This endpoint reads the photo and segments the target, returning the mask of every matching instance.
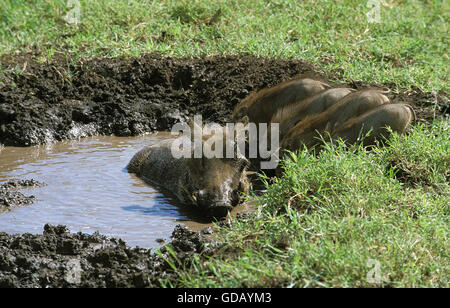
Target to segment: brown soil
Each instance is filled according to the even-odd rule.
[[[32,54],[4,57],[0,62],[6,73],[0,77],[0,142],[6,145],[29,146],[58,140],[71,139],[92,135],[105,135],[132,136],[156,130],[169,130],[173,124],[195,114],[202,114],[204,121],[225,122],[238,102],[252,91],[271,86],[300,74],[315,72],[319,68],[302,60],[283,60],[259,58],[252,56],[233,56],[180,59],[149,55],[134,59],[96,59],[74,63],[62,57],[56,58],[51,63],[38,63]],[[445,103],[442,95],[422,92],[415,87],[399,93],[393,93],[389,95],[393,102],[406,102],[414,106],[419,120],[430,121]],[[344,85],[356,88],[375,86],[356,81]],[[337,75],[331,74],[321,78],[337,80]]]
[[[206,248],[204,244],[207,240],[199,233],[191,231],[181,226],[177,226],[173,232],[171,245],[173,253],[177,256],[177,260],[173,259],[171,254],[165,246],[161,250],[161,254],[155,254],[146,249],[129,247],[122,240],[108,237],[95,233],[91,235],[82,233],[71,234],[65,226],[57,226],[45,225],[42,235],[27,234],[9,235],[0,231],[0,288],[23,287],[27,288],[68,287],[160,287],[160,278],[175,282],[177,274],[166,260],[186,264],[193,253],[206,253],[213,248]]]
[[[15,180],[10,180],[0,185],[0,212],[11,209],[13,207],[32,204],[35,198],[34,196],[26,196],[17,190],[19,189],[33,187],[41,187],[46,184],[37,181],[33,179],[29,180]]]

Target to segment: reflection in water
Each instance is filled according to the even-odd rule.
[[[180,221],[191,220],[187,213],[183,213],[173,198],[156,190],[132,174],[127,173],[124,168],[134,154],[145,146],[159,142],[161,139],[171,137],[169,133],[160,133],[141,137],[94,137],[73,141],[60,142],[41,146],[23,148],[5,147],[0,153],[0,183],[12,178],[23,179],[35,179],[49,185],[39,188],[22,189],[25,195],[34,195],[37,199],[33,205],[21,207],[0,214],[0,232],[15,233],[42,233],[44,223],[67,225],[71,232],[80,231],[90,233],[98,230],[102,234],[123,238],[130,246],[157,247],[156,239],[161,238],[168,239],[175,225]]]

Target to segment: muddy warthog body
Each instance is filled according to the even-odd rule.
[[[337,115],[329,121],[329,131],[339,126],[345,122],[352,117],[356,117],[372,109],[382,105],[390,103],[389,99],[385,96],[383,91],[369,89],[371,90],[364,90],[353,93],[347,96],[340,101],[343,105],[337,106],[335,113]]]
[[[299,122],[306,118],[323,112],[341,99],[353,92],[355,90],[347,88],[331,88],[313,96],[280,109],[276,113],[272,118],[270,123],[280,123],[279,129],[281,139],[292,127],[294,127]]]
[[[281,148],[285,149],[294,150],[298,149],[303,144],[310,148],[318,143],[320,136],[325,137],[349,119],[360,116],[366,112],[389,102],[389,99],[378,90],[362,90],[348,95],[334,104],[323,112],[306,118],[298,123],[286,133],[281,142]]]
[[[391,128],[393,132],[404,133],[407,127],[415,118],[415,114],[411,106],[404,104],[386,104],[373,109],[358,117],[349,120],[339,127],[330,135],[333,140],[341,139],[350,144],[358,142],[360,137],[364,137],[363,142],[364,145],[374,145],[377,139],[389,137],[389,131],[387,127]]]
[[[252,93],[244,99],[235,107],[232,118],[235,122],[239,120],[244,116],[248,116],[250,122],[257,123],[268,123],[278,109],[299,101],[316,94],[330,87],[330,86],[323,82],[309,78],[298,78],[296,79],[290,80],[273,87],[260,90],[260,91]]]
[[[249,183],[246,174],[246,170],[248,166],[248,160],[243,157],[229,158],[206,158],[203,154],[202,158],[187,158],[183,157],[175,158],[172,151],[173,140],[167,140],[155,145],[147,147],[137,153],[131,160],[127,167],[128,171],[136,174],[140,177],[170,191],[184,204],[190,205],[202,211],[207,217],[221,217],[226,215],[228,211],[240,201],[240,194],[248,191]],[[192,144],[192,154],[198,146],[204,146]],[[204,137],[203,143],[209,138]]]

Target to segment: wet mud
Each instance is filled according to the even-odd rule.
[[[228,120],[235,105],[252,91],[271,86],[301,74],[313,73],[326,80],[339,80],[338,74],[318,74],[318,67],[305,61],[292,59],[283,60],[259,58],[252,56],[232,56],[183,59],[149,55],[134,59],[95,59],[76,63],[58,55],[49,63],[38,63],[32,54],[23,54],[15,56],[5,56],[0,62],[4,73],[0,78],[0,143],[9,146],[26,146],[96,135],[133,136],[157,130],[170,130],[173,124],[200,113],[204,120],[222,123]],[[430,121],[445,103],[445,95],[434,93],[424,93],[415,87],[401,92],[388,95],[392,103],[405,102],[414,106],[420,120]],[[360,81],[341,85],[356,88],[373,86]]]
[[[132,246],[138,246],[146,248],[155,248],[159,246],[155,239],[162,238],[167,242],[175,226],[180,222],[196,218],[195,213],[191,216],[188,207],[182,207],[173,196],[127,172],[125,168],[133,155],[144,147],[172,138],[171,134],[160,133],[134,137],[98,136],[29,147],[5,147],[0,156],[0,187],[7,188],[10,193],[19,192],[28,197],[34,195],[32,206],[21,205],[10,206],[0,216],[0,232],[15,233],[28,233],[39,234],[46,223],[57,225],[63,224],[73,232],[80,231],[90,233],[97,231],[106,236],[119,237]],[[14,181],[10,179],[26,179],[31,177],[45,183],[45,187],[38,187],[36,181]],[[11,204],[14,200],[10,196],[7,201]]]
[[[83,233],[70,233],[66,227],[61,225],[55,226],[46,224],[41,235],[28,234],[9,235],[0,231],[0,288],[75,287],[102,288],[157,287],[161,286],[160,281],[175,282],[178,274],[167,261],[173,258],[167,247],[163,247],[160,254],[156,254],[149,250],[136,247],[131,249],[122,239],[111,238],[95,233],[91,235]],[[177,226],[173,232],[171,244],[172,251],[177,257],[177,261],[186,264],[194,253],[207,253],[207,249],[212,250],[212,248],[205,248],[206,238],[198,232],[191,231],[182,226]]]
[[[8,210],[14,207],[25,205],[31,205],[36,198],[32,195],[27,196],[22,193],[18,189],[34,187],[40,187],[45,186],[45,183],[42,183],[33,179],[27,180],[22,180],[12,179],[0,185],[0,213],[4,211]]]
[[[205,121],[224,123],[229,119],[234,106],[251,92],[275,85],[300,74],[314,73],[335,86],[345,86],[358,89],[370,86],[382,86],[395,89],[394,85],[377,85],[356,81],[344,83],[332,82],[340,79],[339,73],[321,74],[315,65],[296,59],[267,59],[250,56],[218,56],[188,59],[169,58],[158,55],[148,55],[134,59],[95,59],[75,62],[57,54],[50,63],[38,63],[38,56],[29,53],[3,57],[0,61],[3,73],[0,77],[0,154],[2,146],[28,146],[95,135],[133,136],[157,130],[170,130],[173,124],[200,113]],[[70,233],[66,226],[53,226],[46,224],[42,234],[12,234],[0,233],[0,287],[159,287],[161,279],[176,282],[177,274],[168,261],[173,257],[167,247],[163,246],[159,255],[148,249],[129,247],[124,241],[98,234]],[[191,256],[198,253],[213,255],[217,246],[207,237],[213,230],[209,227],[201,231],[193,231],[178,225],[172,234],[171,247],[177,257],[176,262],[188,265]],[[447,102],[447,93],[426,93],[417,88],[411,88],[398,92],[392,92],[387,95],[393,103],[405,102],[413,106],[420,122],[431,122]],[[23,194],[24,187],[20,184],[6,184],[0,188],[0,207],[6,208],[11,199],[18,204],[32,203],[32,198]]]

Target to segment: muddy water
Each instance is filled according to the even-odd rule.
[[[74,141],[60,142],[42,146],[24,148],[6,147],[0,152],[0,183],[10,179],[33,179],[47,183],[46,187],[22,189],[22,194],[35,196],[36,200],[33,205],[16,208],[0,214],[0,232],[15,233],[42,233],[44,223],[67,225],[72,232],[81,231],[87,233],[98,231],[103,234],[122,238],[131,246],[138,246],[147,248],[158,247],[157,239],[168,240],[175,225],[184,222],[193,229],[201,229],[208,225],[192,213],[184,210],[168,192],[163,193],[152,187],[124,169],[133,155],[145,146],[156,143],[165,138],[171,138],[169,133],[160,133],[139,137],[92,137]]]

